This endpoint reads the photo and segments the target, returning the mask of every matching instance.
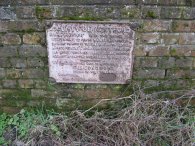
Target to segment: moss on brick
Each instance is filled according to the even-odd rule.
[[[31,28],[30,29],[24,30],[23,33],[31,33],[36,32],[36,30]]]
[[[51,17],[50,16],[52,12],[51,9],[42,7],[40,6],[36,6],[35,11],[36,11],[36,15],[38,19],[43,20],[45,18]]]
[[[170,55],[172,56],[176,56],[177,54],[176,48],[172,48],[170,51]]]
[[[148,11],[146,15],[147,18],[154,18],[152,19],[159,17],[155,14],[156,13],[152,11]]]
[[[172,30],[175,31],[176,31],[178,26],[177,22],[172,22]]]
[[[179,93],[181,91],[185,88],[186,89],[190,89],[193,85],[192,80],[190,79],[181,79],[183,80],[179,79],[175,79],[173,80],[166,80],[160,81],[160,84],[156,86],[152,86],[148,88],[145,88],[144,90],[146,94],[160,95],[166,98],[171,98],[175,97],[175,94],[175,93]],[[176,97],[177,99],[179,96]]]
[[[21,35],[25,33],[33,33],[38,31],[32,28],[28,28],[30,29],[19,30],[15,29],[11,29],[10,32],[12,32],[17,33]]]
[[[87,16],[73,16],[69,17],[62,17],[58,19],[63,20],[80,20],[93,21],[103,21],[104,19],[99,17]]]
[[[76,89],[85,89],[85,84],[76,83],[78,84],[73,84],[72,87]]]

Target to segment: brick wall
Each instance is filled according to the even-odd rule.
[[[154,91],[174,91],[189,89],[195,86],[195,1],[193,0],[13,0],[0,0],[0,111],[11,112],[24,107],[36,106],[44,104],[48,107],[69,108],[77,107],[82,108],[91,104],[102,98],[106,98],[118,96],[122,94],[127,94],[133,90],[129,85],[113,85],[77,84],[57,84],[48,78],[48,63],[45,33],[45,20],[68,20],[121,21],[132,23],[139,27],[136,30],[136,36],[134,52],[135,57],[132,82],[130,80],[130,85],[137,84],[141,87],[147,87],[146,92],[150,93]]]

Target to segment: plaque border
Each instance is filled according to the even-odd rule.
[[[129,22],[125,22],[111,21],[93,21],[77,20],[46,20],[45,23],[46,23],[45,27],[46,25],[45,31],[46,29],[46,44],[48,56],[47,55],[48,59],[49,74],[49,78],[52,78],[56,83],[71,84],[81,83],[82,84],[130,84],[131,79],[132,81],[133,73],[134,60],[135,56],[134,54],[135,44],[135,30],[131,28],[134,26],[132,26],[133,24]],[[127,82],[123,83],[114,81],[108,82],[98,82],[82,81],[78,81],[66,82],[56,81],[56,79],[52,77],[50,73],[51,67],[50,67],[51,65],[49,59],[49,55],[50,57],[49,51],[47,35],[49,30],[53,25],[55,23],[84,23],[101,24],[124,24],[129,25],[129,26],[133,32],[134,44],[133,42],[132,48],[133,48],[131,53],[131,62],[132,62],[130,67],[129,76],[130,78],[125,81]]]

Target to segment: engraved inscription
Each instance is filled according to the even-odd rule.
[[[134,42],[134,33],[130,28],[129,24],[123,23],[107,23],[81,22],[75,23],[77,22],[54,22],[52,27],[47,30],[47,41],[49,57],[49,71],[50,77],[56,79],[56,82],[67,83],[94,83],[125,84],[127,80],[131,78],[132,60],[132,54]]]

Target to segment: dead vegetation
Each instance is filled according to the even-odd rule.
[[[194,92],[191,91],[184,95],[179,97],[176,99],[168,100],[156,98],[151,94],[146,96],[142,91],[139,91],[127,97],[123,97],[116,99],[107,99],[101,100],[98,104],[86,111],[73,111],[69,117],[60,114],[56,115],[48,115],[46,122],[35,126],[29,130],[28,134],[25,139],[15,141],[15,144],[19,143],[28,146],[104,146],[195,146],[195,118],[192,107],[190,107],[190,101],[194,96]],[[105,110],[97,111],[96,107],[105,101],[110,103],[111,106]],[[184,99],[188,101],[182,106],[176,103],[179,101]]]

